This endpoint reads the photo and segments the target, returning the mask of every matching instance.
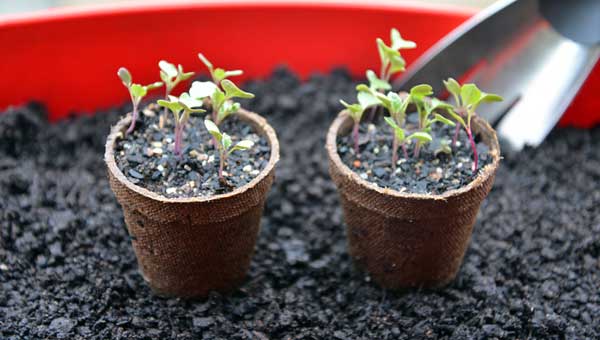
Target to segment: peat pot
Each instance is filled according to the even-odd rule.
[[[348,134],[352,126],[352,120],[344,111],[334,120],[328,132],[326,144],[330,174],[337,187],[341,201],[346,225],[350,253],[358,267],[367,271],[375,281],[384,288],[397,289],[416,287],[438,287],[449,283],[456,275],[468,245],[480,205],[491,189],[500,160],[500,150],[495,131],[483,120],[475,118],[472,122],[472,129],[490,149],[491,163],[480,169],[478,176],[466,186],[437,195],[408,193],[380,187],[363,179],[343,163],[337,151],[336,140],[339,135]]]
[[[242,120],[252,125],[256,132],[267,139],[271,149],[269,162],[259,175],[249,183],[228,193],[205,197],[181,198],[167,198],[129,182],[115,162],[114,152],[116,139],[129,126],[131,114],[120,120],[112,129],[106,143],[105,158],[111,187],[123,210],[127,227],[130,234],[141,273],[155,293],[166,296],[189,297],[203,297],[213,290],[224,292],[234,289],[242,283],[250,264],[260,226],[260,222],[266,197],[274,179],[275,166],[279,159],[279,145],[275,132],[265,119],[254,113],[240,109],[237,115]]]

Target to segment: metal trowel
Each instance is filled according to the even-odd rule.
[[[405,74],[394,83],[395,87],[405,89],[424,82],[432,85],[437,95],[444,97],[442,79],[452,77],[462,82],[474,82],[484,91],[498,94],[504,97],[504,102],[480,107],[477,113],[495,126],[499,137],[505,148],[519,150],[525,145],[537,146],[541,143],[561,117],[600,57],[600,0],[504,0],[496,3],[473,17],[453,31],[431,48],[409,68]]]

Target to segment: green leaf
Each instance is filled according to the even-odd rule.
[[[374,71],[370,70],[366,70],[366,76],[369,81],[369,86],[371,89],[378,90],[389,90],[391,89],[391,85],[386,81],[379,78],[377,76]]]
[[[404,59],[399,55],[393,55],[395,56],[390,56],[391,67],[390,68],[390,73],[395,73],[405,71],[405,67],[406,63]]]
[[[202,101],[190,96],[191,95],[185,92],[179,96],[179,103],[184,106],[185,110],[192,110],[193,108],[197,108],[202,107],[203,103]]]
[[[403,108],[403,100],[397,93],[393,92],[388,92],[387,97],[388,97],[390,102],[390,106],[388,109],[391,113],[395,114],[399,113],[404,112],[405,108]]]
[[[173,78],[177,77],[178,73],[176,66],[164,60],[162,60],[158,62],[159,69],[166,73],[169,78]]]
[[[190,96],[196,99],[200,99],[208,97],[212,97],[212,96],[217,88],[217,85],[210,81],[201,82],[199,81],[194,81],[191,86],[190,91],[189,89]]]
[[[466,106],[471,105],[473,106],[478,104],[481,98],[482,93],[481,92],[475,84],[467,84],[463,85],[460,92],[460,96],[462,101],[462,104]]]
[[[424,84],[413,86],[410,91],[410,96],[414,98],[421,99],[426,96],[433,94],[432,88],[430,85]]]
[[[238,150],[246,150],[252,148],[254,144],[255,143],[249,140],[243,140],[239,142],[228,152],[231,153]]]
[[[202,62],[209,70],[212,74],[213,67],[212,63],[201,53],[198,53],[198,57]]]
[[[340,103],[345,106],[353,120],[358,122],[361,118],[364,111],[363,107],[359,104],[349,104],[342,100],[340,100]]]
[[[448,114],[456,121],[462,125],[463,127],[467,127],[466,126],[464,119],[451,108],[447,110]]]
[[[436,113],[434,116],[434,121],[437,121],[446,125],[453,126],[455,126],[455,123],[447,118],[441,115]]]
[[[171,112],[177,113],[181,111],[184,107],[177,101],[178,99],[177,97],[169,96],[171,98],[171,101],[162,100],[163,99],[158,100],[157,103],[160,106],[168,108]],[[172,101],[174,99],[176,101]]]
[[[220,123],[230,115],[237,112],[240,108],[240,104],[238,103],[233,102],[229,101],[225,101],[219,110],[217,119]]]
[[[239,76],[243,74],[243,71],[241,70],[228,70],[230,71],[225,71],[225,78],[228,78],[234,76]]]
[[[381,93],[377,92],[378,93],[375,93],[376,98],[378,99],[381,105],[390,111],[392,111],[392,103],[389,97],[389,94],[393,92],[388,92],[388,96],[385,95]]]
[[[399,142],[403,142],[405,138],[405,133],[403,129],[397,125],[397,123],[390,117],[384,117],[384,119],[389,126],[393,129],[395,135]]]
[[[412,41],[404,40],[401,36],[398,30],[394,28],[392,28],[390,33],[391,39],[391,48],[396,50],[401,49],[411,49],[416,47],[416,43]]]
[[[145,87],[147,91],[150,90],[152,90],[160,87],[164,85],[163,84],[162,82],[154,82],[154,83],[146,85]]]
[[[481,98],[480,99],[480,103],[484,103],[499,102],[503,101],[503,99],[501,96],[494,94],[482,92]]]
[[[452,78],[448,78],[448,80],[443,81],[444,84],[447,90],[453,95],[457,97],[460,96],[461,88],[459,84],[456,80]],[[456,105],[460,105],[460,103],[456,103]]]
[[[227,133],[223,133],[221,143],[224,149],[225,150],[229,150],[229,149],[231,146],[232,142],[231,138]]]
[[[226,100],[225,95],[218,87],[215,89],[211,98],[213,109],[214,110],[216,110],[216,108],[220,108]]]
[[[196,73],[192,72],[183,72],[181,73],[180,74],[180,80],[184,81],[192,77]]]
[[[363,109],[363,110],[369,107],[376,106],[380,104],[380,103],[379,99],[369,92],[359,92],[357,96],[357,99],[360,105]]]
[[[147,88],[144,86],[137,84],[132,84],[130,88],[130,90],[133,96],[139,98],[140,98],[144,97],[147,93]]]
[[[421,142],[426,143],[430,142],[433,140],[430,134],[429,134],[425,132],[415,132],[407,137],[407,139],[415,139]]]
[[[225,79],[221,81],[221,86],[225,92],[226,99],[227,98],[235,98],[233,97],[242,98],[254,98],[254,94],[247,92],[244,91],[240,89],[231,81],[227,79]]]
[[[160,70],[159,72],[161,80],[167,84],[169,84],[171,80],[169,77],[164,71]]]
[[[218,142],[221,143],[222,137],[223,137],[219,129],[215,123],[208,119],[204,121],[204,124],[209,133],[216,138]]]
[[[220,83],[221,80],[225,79],[225,70],[221,68],[217,68],[213,71],[212,75],[216,83]]]
[[[124,67],[120,67],[117,73],[119,77],[122,81],[125,86],[129,88],[132,84],[132,78],[130,72]]]

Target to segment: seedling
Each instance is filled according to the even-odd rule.
[[[216,143],[216,147],[219,153],[220,162],[219,166],[218,175],[220,181],[224,181],[223,175],[223,171],[226,164],[227,158],[232,152],[239,150],[246,150],[251,148],[254,144],[251,140],[243,140],[232,146],[232,142],[231,138],[227,133],[221,132],[216,124],[208,119],[204,121],[205,126],[211,135],[215,138],[218,143]]]
[[[136,121],[138,116],[139,109],[139,105],[142,99],[146,96],[148,91],[159,87],[164,84],[161,82],[156,82],[152,84],[147,85],[143,85],[132,83],[132,77],[129,71],[125,67],[120,67],[117,73],[119,77],[122,81],[124,85],[128,90],[132,101],[132,118],[131,123],[126,133],[130,133],[134,130]]]
[[[376,39],[377,46],[381,64],[380,69],[379,76],[376,75],[375,71],[369,69],[366,72],[366,76],[369,82],[369,86],[372,90],[380,92],[391,90],[390,80],[393,75],[405,70],[406,63],[401,55],[400,50],[405,49],[411,49],[416,47],[416,43],[403,39],[397,29],[392,28],[390,34],[390,43],[389,47],[380,37]],[[372,108],[370,119],[373,119],[377,107]]]
[[[354,152],[357,157],[359,154],[359,125],[363,114],[366,109],[370,107],[377,106],[379,103],[379,101],[372,93],[363,91],[359,91],[357,97],[358,103],[353,104],[349,104],[343,100],[340,100],[340,103],[346,107],[348,113],[353,120],[354,123],[352,131],[352,138],[354,142]]]
[[[472,171],[475,172],[478,168],[478,155],[474,139],[471,128],[471,122],[472,118],[476,113],[478,106],[482,103],[500,102],[504,99],[498,95],[483,92],[474,84],[465,84],[461,86],[456,80],[450,78],[443,82],[447,90],[453,95],[455,102],[455,106],[447,109],[448,113],[465,129],[473,152],[473,160]],[[454,147],[458,135],[459,125],[457,125],[454,138],[452,144]]]
[[[240,108],[240,104],[232,101],[235,98],[254,98],[254,94],[239,89],[231,80],[225,79],[221,81],[221,89],[212,82],[194,82],[190,90],[190,95],[195,98],[199,99],[207,97],[211,97],[212,107],[212,120],[218,125],[230,115],[237,112]]]
[[[212,80],[214,84],[221,84],[222,81],[232,76],[238,76],[243,74],[243,70],[225,70],[221,68],[215,68],[211,62],[201,53],[198,53],[198,57],[204,64],[208,69],[210,73]]]
[[[169,99],[170,92],[182,81],[184,81],[190,78],[194,75],[194,72],[184,72],[182,65],[180,64],[176,67],[175,65],[163,60],[158,63],[160,70],[160,79],[164,82],[165,86],[165,100]],[[165,106],[164,111],[165,115],[167,109]]]
[[[158,100],[158,105],[163,106],[166,110],[167,108],[174,114],[175,126],[175,131],[174,152],[176,156],[181,156],[182,137],[185,126],[189,119],[191,114],[204,112],[206,111],[200,108],[204,104],[200,101],[193,98],[187,93],[183,93],[178,97],[169,95],[169,101],[163,100]]]

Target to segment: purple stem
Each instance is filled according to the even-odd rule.
[[[181,147],[183,128],[183,124],[177,124],[175,128],[175,136],[174,153],[178,156],[182,155],[181,154]]]
[[[355,120],[352,132],[352,137],[354,141],[354,148],[355,154],[358,158],[359,152],[359,122]]]
[[[132,112],[132,116],[131,123],[126,133],[128,134],[132,132],[134,130],[136,121],[138,116],[138,107],[137,103],[134,102]]]
[[[455,148],[455,146],[458,136],[460,128],[460,125],[457,123],[456,125],[454,134],[452,142],[452,148]]]
[[[409,160],[408,159],[409,157],[408,155],[407,148],[405,143],[402,143],[402,148],[405,159]]]
[[[396,135],[394,134],[392,149],[392,168],[395,172],[396,168],[396,164],[398,159],[397,153],[398,145],[398,139]]]
[[[473,152],[473,164],[472,171],[475,172],[478,168],[478,156],[476,147],[472,133],[470,127],[467,130],[466,128],[467,133],[471,146],[471,148]]]
[[[418,158],[420,151],[420,146],[421,146],[419,141],[417,141],[416,144],[413,154],[414,159],[415,158]]]
[[[221,152],[220,157],[220,161],[218,173],[219,179],[223,180],[223,171],[225,163],[225,152]]]

